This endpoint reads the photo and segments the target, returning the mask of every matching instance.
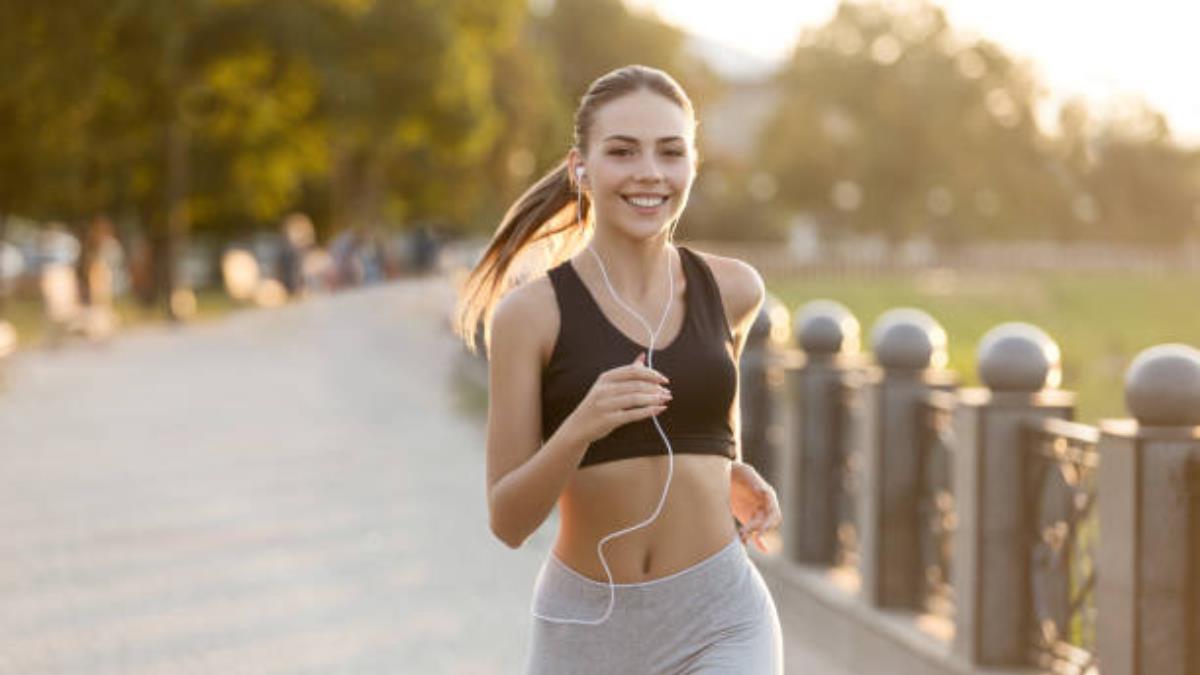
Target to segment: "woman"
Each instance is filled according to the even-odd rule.
[[[745,263],[676,246],[672,237],[696,174],[695,117],[690,100],[669,74],[633,65],[598,78],[584,96],[576,114],[574,144],[563,162],[526,192],[509,211],[464,288],[457,329],[472,344],[481,319],[490,362],[490,397],[487,427],[487,482],[491,527],[496,536],[515,549],[559,506],[561,521],[557,539],[541,570],[534,596],[530,673],[782,673],[781,635],[775,605],[742,545],[750,538],[765,551],[762,534],[779,526],[780,514],[775,492],[739,455],[737,409],[737,359],[765,294],[759,274]],[[554,266],[543,275],[529,275],[529,254],[541,251]]]

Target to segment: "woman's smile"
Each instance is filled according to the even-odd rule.
[[[634,194],[625,194],[621,195],[622,200],[626,202],[636,213],[643,215],[653,215],[659,212],[660,209],[668,203],[670,195],[649,193],[636,193]]]

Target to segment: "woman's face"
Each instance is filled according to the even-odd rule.
[[[588,150],[582,161],[587,173],[582,185],[591,198],[598,227],[614,228],[630,237],[641,240],[658,235],[665,231],[685,207],[695,175],[694,124],[683,109],[672,101],[654,92],[641,90],[606,103],[596,111],[588,140]]]

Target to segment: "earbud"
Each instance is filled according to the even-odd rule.
[[[575,173],[577,180],[582,181],[586,174],[584,166],[580,165],[575,168]]]

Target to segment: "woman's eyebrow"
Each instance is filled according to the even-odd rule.
[[[611,141],[627,142],[637,144],[640,139],[626,135],[614,134],[602,139],[606,142]],[[670,136],[657,139],[657,143],[682,142],[685,140],[682,136]]]

